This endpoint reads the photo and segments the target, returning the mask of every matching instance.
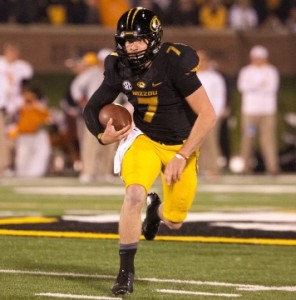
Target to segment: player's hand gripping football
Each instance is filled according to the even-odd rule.
[[[114,119],[110,118],[106,125],[105,131],[104,132],[101,137],[101,141],[105,144],[111,144],[119,141],[127,137],[130,132],[132,128],[132,125],[130,124],[124,127],[120,130],[116,131],[115,127],[113,125],[113,120]]]

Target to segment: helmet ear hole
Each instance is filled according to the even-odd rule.
[[[142,71],[146,69],[148,62],[152,60],[158,52],[161,46],[162,32],[161,23],[157,16],[151,11],[142,7],[138,7],[131,9],[122,15],[117,24],[117,30],[115,36],[116,49],[120,58],[128,57],[127,58],[129,62],[129,67],[134,71]],[[147,49],[139,53],[128,54],[125,48],[125,44],[127,40],[134,39],[142,39],[147,40]]]

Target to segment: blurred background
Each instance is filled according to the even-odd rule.
[[[249,63],[249,52],[254,45],[262,45],[268,50],[270,63],[277,68],[280,78],[277,101],[277,122],[276,139],[278,143],[279,173],[296,173],[296,167],[296,25],[296,0],[175,0],[139,1],[117,0],[0,0],[0,90],[0,110],[3,114],[4,124],[0,129],[2,137],[0,141],[2,165],[0,163],[0,176],[80,176],[82,171],[80,125],[83,106],[87,99],[73,99],[71,84],[75,78],[89,67],[97,66],[106,57],[99,54],[102,49],[106,52],[114,50],[114,36],[117,20],[129,7],[142,6],[152,10],[160,17],[164,30],[163,41],[184,43],[197,50],[203,49],[210,53],[213,68],[222,75],[226,83],[226,102],[225,109],[219,130],[219,142],[221,152],[217,163],[221,171],[217,175],[242,172],[241,163],[239,159],[242,133],[240,125],[241,117],[241,95],[237,87],[237,80],[240,69]],[[20,116],[24,115],[22,107],[24,100],[24,86],[39,97],[38,104],[34,109],[35,128],[29,129],[34,133],[42,127],[47,132],[49,142],[47,155],[43,155],[41,160],[45,161],[45,168],[34,173],[17,173],[17,147],[20,134]],[[262,173],[266,171],[260,147],[255,147],[252,173]],[[8,47],[18,50],[15,59],[18,63],[9,69],[5,60],[5,52]],[[81,179],[84,184],[93,180],[113,181],[112,169],[102,175],[98,174],[89,178]],[[10,94],[14,81],[15,97],[22,100],[15,100],[11,109],[7,109],[8,94]],[[42,140],[28,142],[41,148],[46,144],[44,135]],[[35,150],[29,150],[28,157],[36,159]],[[38,109],[38,117],[46,111],[46,118],[35,117]],[[96,53],[97,57],[93,61],[90,55]],[[124,96],[119,102],[125,104]],[[36,92],[37,87],[43,94]],[[32,120],[32,114],[27,120]]]

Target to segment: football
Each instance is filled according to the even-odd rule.
[[[130,113],[124,106],[117,104],[112,103],[106,105],[100,110],[98,118],[101,125],[105,128],[110,118],[114,119],[113,120],[113,125],[116,131],[120,130],[124,127],[132,123],[132,118]]]

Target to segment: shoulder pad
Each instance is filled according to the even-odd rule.
[[[104,74],[105,76],[105,82],[109,84],[111,86],[120,84],[121,80],[121,79],[118,72],[118,67],[119,57],[116,52],[114,52],[112,53],[106,57],[105,62],[105,70]]]
[[[116,64],[117,64],[118,58],[118,54],[115,52],[113,52],[107,56],[104,63],[105,70],[112,69],[113,69]]]
[[[166,43],[162,46],[164,46],[164,50],[168,59],[172,65],[180,70],[184,73],[187,73],[196,72],[198,68],[199,64],[199,58],[197,55],[195,50],[189,46],[184,44],[176,43]]]

